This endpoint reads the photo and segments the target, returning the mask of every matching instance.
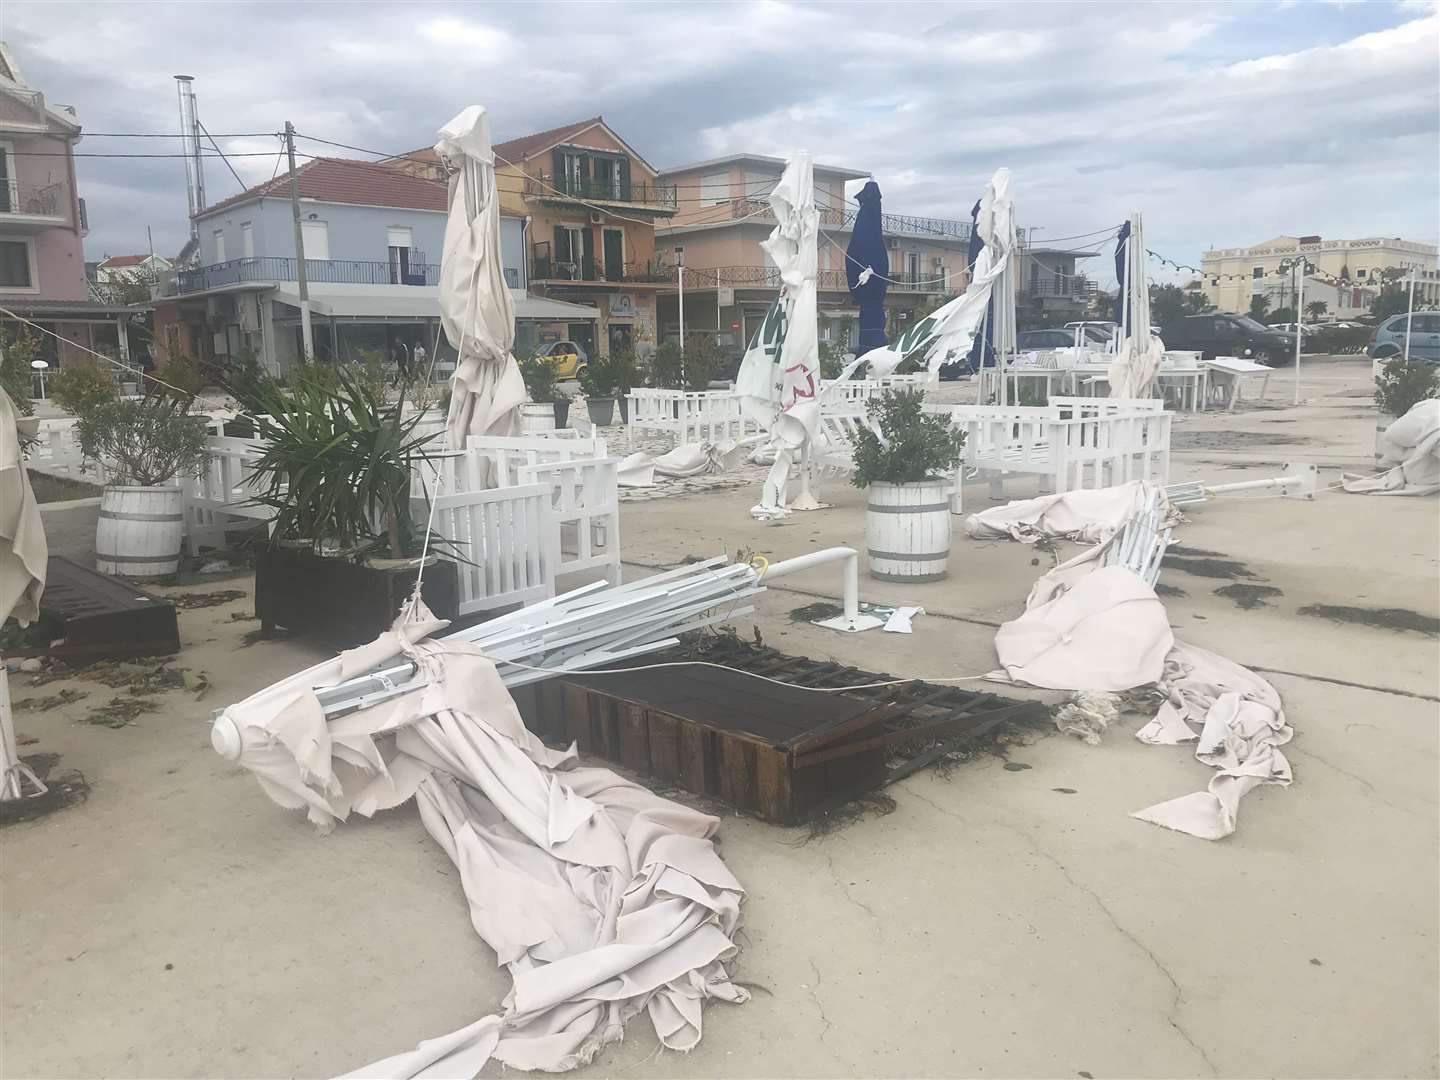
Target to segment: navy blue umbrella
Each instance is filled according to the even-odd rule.
[[[881,191],[873,180],[866,183],[857,196],[859,207],[847,251],[846,274],[848,288],[859,309],[859,332],[858,355],[887,344],[885,329],[884,299],[888,285],[889,259],[881,223]],[[863,271],[868,268],[874,272],[862,285],[859,279]]]
[[[987,316],[984,322],[985,329],[984,336],[976,335],[967,362],[972,373],[978,371],[982,365],[982,354],[984,366],[994,367],[995,359],[993,340],[994,332],[994,302],[992,298],[987,307]],[[978,199],[972,210],[972,228],[967,253],[967,263],[973,277],[975,263],[985,245],[978,231],[977,224],[981,203]]]
[[[1115,311],[1115,321],[1123,327],[1128,325],[1125,318],[1127,300],[1127,251],[1131,230],[1130,222],[1126,221],[1122,226],[1117,237],[1118,241],[1114,257],[1116,274],[1118,283],[1118,292]]]

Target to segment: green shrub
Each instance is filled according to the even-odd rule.
[[[683,354],[678,340],[673,339],[659,346],[650,361],[647,382],[654,388],[705,391],[713,376],[721,367],[723,359],[711,333],[687,334]]]
[[[32,392],[32,362],[41,358],[41,338],[37,332],[22,324],[0,328],[0,385],[9,396],[21,416],[33,415]]]
[[[570,395],[559,389],[557,385],[556,368],[551,360],[541,357],[518,360],[521,372],[531,403],[550,403],[570,400]]]
[[[83,417],[96,408],[116,399],[114,380],[109,370],[97,364],[80,362],[66,365],[50,382],[50,397],[69,413],[77,417]]]
[[[263,490],[256,500],[277,510],[273,539],[301,539],[318,543],[332,541],[345,551],[358,554],[387,543],[392,557],[418,556],[423,545],[424,522],[417,526],[411,515],[410,478],[412,465],[432,436],[413,433],[421,414],[405,415],[404,393],[391,403],[357,365],[305,366],[292,371],[288,387],[266,376],[254,389],[250,403],[264,447],[254,471]]]
[[[104,461],[110,473],[110,483],[114,485],[158,486],[179,475],[195,475],[204,464],[207,456],[204,420],[187,414],[183,408],[167,401],[151,399],[142,401],[112,400],[95,406],[81,416],[76,428],[78,441],[86,457]]]
[[[638,361],[632,352],[618,352],[611,355],[592,358],[581,372],[578,378],[581,389],[587,398],[596,399],[613,398],[627,394],[637,380]]]
[[[868,416],[880,429],[878,436],[869,426],[862,427],[855,438],[853,484],[860,489],[879,482],[896,484],[915,483],[935,479],[954,470],[960,462],[964,443],[964,433],[951,427],[949,415],[923,413],[924,391],[910,389],[887,390],[880,398],[871,400],[867,407]]]
[[[1400,355],[1386,361],[1376,379],[1375,401],[1381,412],[1399,418],[1420,401],[1440,396],[1440,365],[1416,360],[1407,364]]]
[[[838,379],[846,363],[846,352],[844,347],[834,342],[821,342],[819,346],[819,364],[821,378],[829,380]]]
[[[199,363],[192,357],[182,354],[171,359],[154,373],[153,379],[147,380],[146,391],[162,398],[167,398],[186,407],[204,387],[205,379]]]

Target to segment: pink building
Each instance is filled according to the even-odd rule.
[[[83,244],[86,232],[85,205],[78,195],[73,154],[82,129],[72,107],[48,104],[43,94],[27,84],[9,47],[0,42],[0,309],[0,325],[13,333],[18,315],[35,322],[59,337],[41,334],[44,357],[53,369],[85,352],[77,346],[128,355],[125,323],[134,310],[97,301],[86,279]]]
[[[775,223],[765,198],[783,172],[785,162],[779,158],[741,153],[662,170],[658,181],[675,186],[678,212],[655,230],[655,255],[672,269],[683,259],[685,270],[684,320],[686,334],[713,330],[722,349],[736,355],[752,337],[779,286],[778,273],[759,247]],[[965,289],[970,223],[889,213],[882,220],[890,256],[887,306],[897,327],[905,324],[915,309]],[[815,198],[820,220],[818,295],[821,339],[849,348],[858,340],[858,312],[847,290],[844,259],[857,206],[847,198],[846,184],[870,178],[864,170],[814,164]],[[657,297],[661,339],[679,331],[679,288],[667,287]]]

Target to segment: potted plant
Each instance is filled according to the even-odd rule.
[[[84,455],[104,465],[107,484],[103,487],[96,534],[97,569],[103,573],[139,578],[165,577],[177,573],[183,535],[183,505],[179,477],[198,474],[207,459],[204,419],[187,414],[189,401],[158,397],[144,400],[108,400],[88,407],[77,422],[77,437]]]
[[[579,383],[586,400],[590,421],[597,426],[608,426],[613,423],[617,396],[622,396],[629,387],[622,387],[621,383],[629,370],[622,353],[611,357],[601,356],[591,360],[579,375]]]
[[[558,388],[555,367],[549,359],[544,357],[533,357],[519,360],[520,369],[525,383],[530,403],[522,407],[522,431],[526,433],[565,428],[571,396]]]
[[[243,403],[255,419],[262,448],[254,470],[259,502],[275,510],[270,546],[256,560],[255,610],[265,630],[281,625],[344,645],[366,642],[388,627],[414,586],[425,544],[424,500],[412,505],[412,469],[432,435],[415,433],[422,414],[406,410],[403,391],[393,403],[364,373],[347,366],[306,365],[285,388],[267,377],[260,380]],[[424,564],[423,598],[434,614],[451,619],[458,614],[458,579],[454,561],[435,557],[446,541],[432,537]]]
[[[949,501],[951,475],[960,464],[965,435],[952,427],[948,416],[922,412],[924,393],[916,389],[896,389],[870,401],[867,408],[871,424],[861,428],[855,437],[853,485],[870,489],[867,510],[867,540],[870,576],[885,581],[916,582],[939,580],[945,576],[951,537]]]
[[[1405,415],[1414,405],[1429,398],[1440,397],[1440,366],[1424,361],[1417,360],[1407,363],[1400,354],[1385,361],[1375,379],[1376,388],[1374,396],[1377,408],[1375,455],[1377,466],[1382,462],[1383,432],[1398,418]]]
[[[109,371],[93,363],[82,361],[73,361],[64,366],[50,381],[50,392],[51,400],[73,416],[81,417],[116,398],[115,382]]]

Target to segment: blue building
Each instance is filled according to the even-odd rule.
[[[372,353],[388,355],[397,341],[411,348],[420,343],[443,359],[452,354],[439,331],[438,278],[448,202],[446,185],[384,164],[319,157],[296,169],[303,247],[316,356],[324,360],[357,361]],[[273,372],[284,372],[302,356],[295,234],[288,175],[282,175],[196,213],[197,240],[195,264],[172,272],[156,300],[156,354],[160,363],[178,354],[218,363],[249,352]],[[526,295],[526,218],[502,217],[502,259],[506,281],[516,302],[518,323],[595,317],[594,310]]]

